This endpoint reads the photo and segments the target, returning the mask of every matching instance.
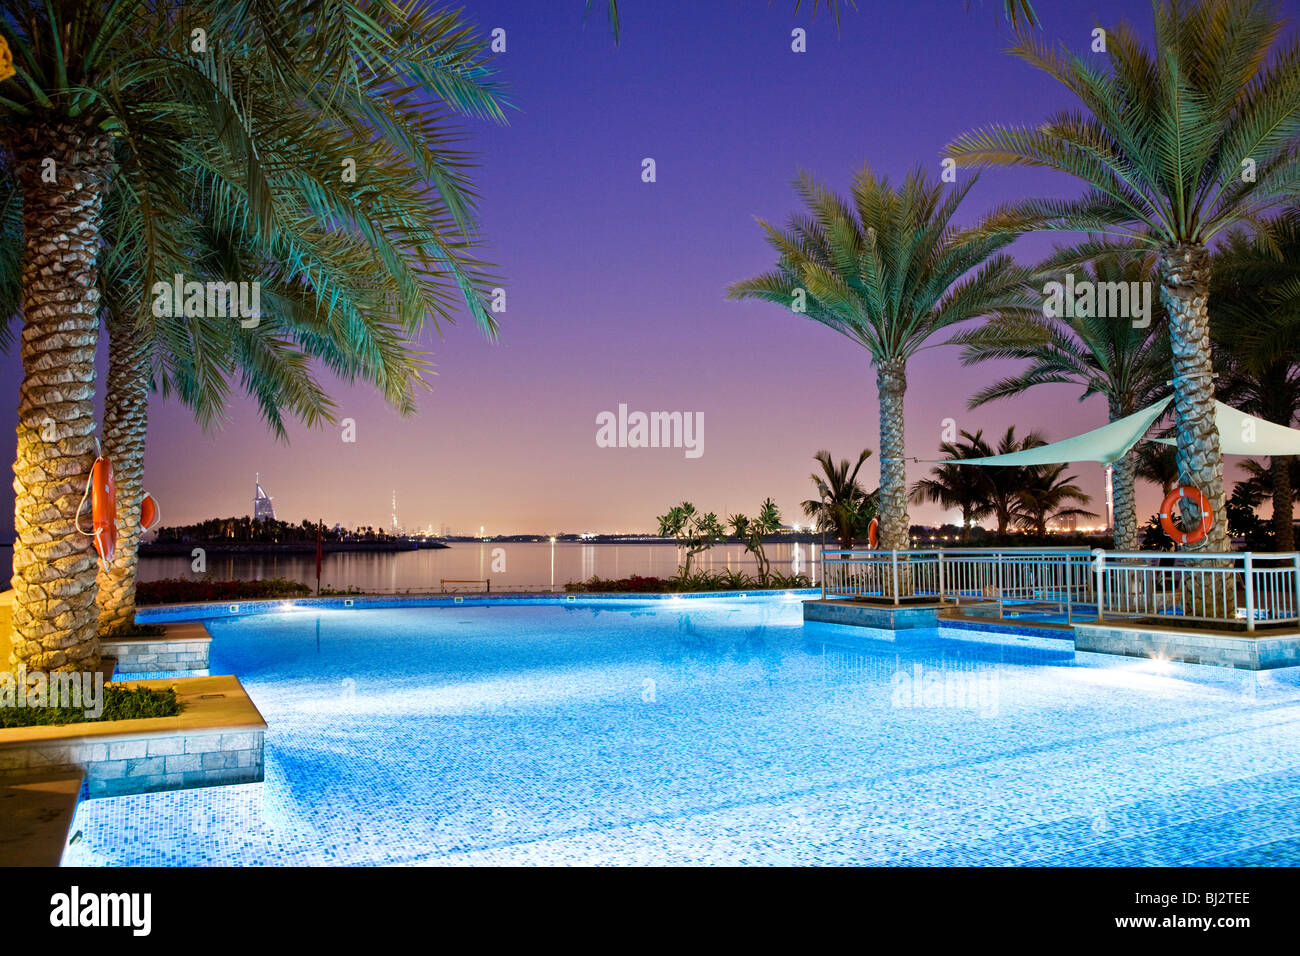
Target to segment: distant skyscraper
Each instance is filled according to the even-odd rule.
[[[271,497],[267,495],[260,483],[260,474],[255,477],[255,487],[254,510],[253,516],[254,520],[272,520],[276,519]]]

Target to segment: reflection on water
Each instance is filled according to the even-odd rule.
[[[322,566],[321,585],[341,590],[353,587],[364,590],[389,591],[440,589],[442,579],[490,580],[492,590],[562,590],[565,584],[594,577],[625,578],[633,575],[667,577],[674,575],[685,556],[683,551],[670,544],[595,544],[545,541],[521,543],[501,542],[456,543],[446,549],[381,554],[369,553],[338,553],[325,555]],[[223,555],[207,554],[207,576],[216,580],[284,578],[315,586],[315,555]],[[805,573],[816,582],[819,544],[771,544],[765,549],[775,573]],[[755,559],[739,545],[721,545],[695,558],[693,569],[712,571],[738,570],[752,575],[756,573]],[[144,581],[193,576],[189,556],[143,558],[139,577]],[[0,567],[10,567],[12,550],[0,547]],[[447,585],[447,589],[480,590],[482,585]]]

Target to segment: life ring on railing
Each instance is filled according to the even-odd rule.
[[[142,532],[150,530],[160,519],[160,508],[153,496],[146,491],[142,497],[140,525]]]
[[[76,514],[75,523],[79,532],[94,539],[94,545],[103,566],[106,570],[114,555],[116,542],[116,502],[114,473],[111,460],[100,455],[94,461],[84,494]],[[83,531],[79,521],[87,499],[91,499],[92,531]]]
[[[879,519],[873,517],[868,526],[868,541],[870,549],[876,549],[878,545],[878,535]]]
[[[1174,542],[1182,544],[1194,544],[1204,539],[1212,526],[1214,515],[1207,499],[1197,488],[1189,486],[1180,486],[1169,493],[1162,502],[1159,513],[1160,527]],[[1200,509],[1201,517],[1196,527],[1189,531],[1185,531],[1177,525],[1174,516],[1174,504],[1184,498],[1191,500]]]

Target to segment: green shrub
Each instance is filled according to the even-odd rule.
[[[767,585],[761,585],[757,579],[742,572],[729,569],[723,572],[705,571],[669,578],[634,576],[622,579],[605,579],[593,577],[583,582],[571,582],[564,587],[566,591],[572,593],[695,593],[713,591],[752,591],[775,589],[783,590],[807,588],[811,585],[805,575],[784,575],[770,572]]]
[[[103,690],[103,713],[93,720],[86,718],[84,712],[88,708],[58,707],[0,707],[0,728],[18,727],[151,718],[172,717],[180,714],[184,707],[177,698],[175,689],[131,688],[108,685]]]
[[[137,584],[136,604],[143,605],[208,602],[214,601],[271,599],[311,596],[312,589],[296,581],[277,579],[215,581],[205,578],[191,579],[175,578]]]
[[[140,637],[160,637],[166,634],[166,626],[157,624],[144,624],[133,622],[119,622],[108,627],[100,628],[98,635],[101,640],[110,640]]]

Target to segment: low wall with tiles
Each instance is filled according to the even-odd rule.
[[[152,672],[188,671],[207,671],[209,667],[211,636],[201,623],[178,623],[169,625],[164,636],[125,638],[101,641],[101,655],[116,659],[115,677]]]
[[[36,772],[83,771],[90,798],[263,781],[264,768],[264,741],[266,725],[234,676],[190,678],[173,681],[138,681],[135,686],[176,687],[185,709],[179,717],[35,727],[0,729],[0,771]]]
[[[1254,635],[1176,629],[1129,623],[1075,622],[1075,650],[1252,670],[1263,670],[1300,664],[1300,632],[1278,633],[1258,632]]]
[[[814,600],[803,602],[803,618],[805,622],[820,622],[892,630],[904,630],[918,628],[932,628],[938,626],[938,613],[940,606],[936,604],[906,606],[878,605],[842,600]]]

